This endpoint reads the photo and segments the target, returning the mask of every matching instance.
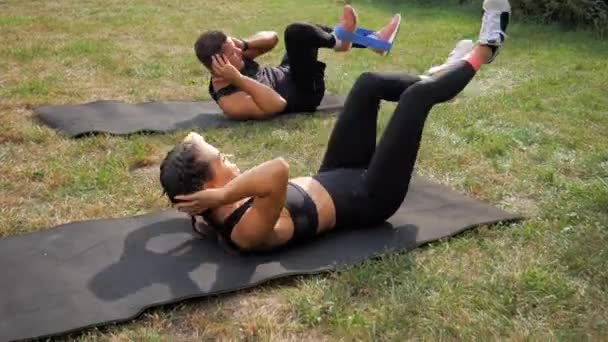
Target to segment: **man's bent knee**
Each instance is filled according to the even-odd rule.
[[[380,74],[376,72],[367,71],[360,74],[355,83],[353,87],[358,89],[361,88],[370,90],[375,89],[379,87],[382,80]]]
[[[309,30],[310,25],[303,23],[292,23],[287,26],[284,32],[284,37],[285,41],[291,40],[289,41],[297,40],[306,39],[307,35],[307,33]]]

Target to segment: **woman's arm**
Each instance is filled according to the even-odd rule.
[[[286,192],[289,175],[289,167],[287,162],[281,158],[277,158],[259,165],[243,173],[221,188],[204,190],[190,195],[176,196],[176,200],[183,201],[175,206],[179,209],[192,215],[197,214],[209,208],[214,208],[233,203],[248,197],[254,198],[251,208],[246,213],[235,227],[230,238],[236,245],[245,250],[254,249],[264,246],[273,236],[275,225],[285,203]]]
[[[283,158],[278,158],[273,160],[265,162],[253,168],[248,170],[232,180],[222,188],[225,203],[233,203],[239,200],[250,197],[263,198],[271,196],[277,189],[287,185],[289,165]]]
[[[274,239],[275,230],[274,229],[285,203],[289,172],[289,168],[287,162],[280,158],[263,164],[242,174],[225,186],[226,198],[232,200],[239,198],[254,197],[253,204],[233,230],[231,238],[236,245],[245,250],[257,249],[265,246],[269,241]]]
[[[276,187],[283,182],[283,178],[288,179],[288,164],[281,157],[273,160],[265,162],[243,173],[232,180],[223,187],[206,189],[191,194],[174,196],[178,202],[175,207],[180,211],[193,215],[197,215],[206,210],[212,208],[217,208],[229,204],[234,203],[242,199],[250,197],[258,197],[263,198],[268,196],[273,193]],[[284,180],[286,186],[288,180]]]

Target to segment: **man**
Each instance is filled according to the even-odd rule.
[[[325,90],[324,78],[325,64],[317,60],[319,48],[329,48],[339,52],[349,51],[354,44],[346,41],[340,41],[329,27],[296,22],[287,27],[284,34],[286,54],[279,66],[260,66],[254,59],[274,48],[279,41],[276,32],[260,32],[246,40],[230,37],[220,31],[207,31],[200,36],[193,47],[198,59],[212,73],[208,91],[227,117],[237,120],[258,119],[265,119],[281,113],[294,112],[310,112],[315,110],[322,100]],[[346,4],[339,24],[346,32],[354,32],[357,24],[357,17],[353,8]],[[393,39],[398,29],[400,16],[396,14],[386,26],[373,34],[377,39],[386,40]]]

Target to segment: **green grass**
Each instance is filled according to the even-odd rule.
[[[272,340],[525,340],[605,340],[608,336],[608,99],[606,95],[608,43],[587,32],[566,32],[558,27],[523,24],[514,21],[507,44],[494,64],[484,68],[456,101],[436,107],[427,122],[417,172],[478,199],[527,216],[526,221],[510,226],[483,227],[444,242],[437,242],[404,255],[392,255],[327,275],[284,280],[250,291],[151,310],[132,323],[73,335],[76,340],[141,340],[152,341],[217,339]],[[33,116],[30,108],[43,104],[81,103],[103,98],[135,102],[157,99],[206,99],[207,76],[192,54],[192,43],[203,29],[222,28],[240,37],[265,28],[280,32],[291,21],[309,21],[333,24],[340,11],[333,1],[174,1],[158,0],[73,2],[65,0],[30,3],[9,0],[0,5],[0,127],[0,236],[24,233],[75,220],[134,215],[169,206],[158,185],[158,164],[168,149],[188,132],[124,137],[99,136],[70,140],[41,125]],[[342,55],[323,50],[320,57],[328,63],[327,80],[329,91],[346,93],[362,70],[420,72],[442,61],[458,39],[476,37],[479,25],[479,8],[433,2],[356,1],[362,27],[381,26],[393,12],[401,11],[404,25],[392,54],[384,58],[365,50]],[[313,174],[319,162],[335,118],[317,115],[245,124],[233,128],[200,132],[246,169],[270,158],[283,155],[290,163],[292,176]],[[282,43],[261,62],[278,63],[283,51]],[[383,105],[380,128],[386,124],[394,105]]]

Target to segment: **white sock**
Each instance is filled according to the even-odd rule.
[[[336,42],[334,46],[334,49],[339,49],[337,48],[341,47],[342,41],[339,39],[338,38],[335,34],[336,33],[332,33],[332,35],[335,39],[335,43]]]

